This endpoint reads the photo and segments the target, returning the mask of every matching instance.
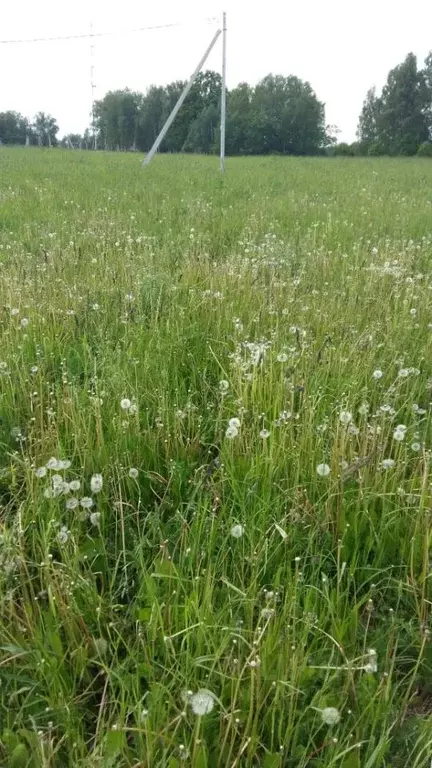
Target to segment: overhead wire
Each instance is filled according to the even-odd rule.
[[[137,33],[147,31],[159,30],[178,27],[187,22],[179,21],[170,23],[140,27],[128,30],[119,30],[103,32],[92,32],[70,35],[64,35],[48,37],[41,37],[5,40],[0,40],[0,45],[17,44],[22,44],[63,41],[99,38],[103,37],[124,35]],[[212,24],[217,19],[213,18],[206,18],[205,21]]]

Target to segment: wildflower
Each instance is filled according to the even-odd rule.
[[[288,361],[288,355],[285,353],[281,353],[277,355],[277,362],[284,363]]]
[[[45,466],[41,466],[43,467],[40,467],[35,470],[35,474],[37,478],[42,478],[46,476],[47,472],[47,468]]]
[[[31,367],[31,370],[30,368],[32,374],[36,374],[37,373],[39,369],[38,370],[38,366],[35,365]]]
[[[79,503],[78,499],[74,498],[69,498],[66,502],[66,509],[71,510],[73,510],[77,508],[79,504]]]
[[[331,726],[337,724],[341,718],[339,710],[334,707],[326,707],[321,710],[321,715],[323,723]]]
[[[231,439],[235,438],[238,434],[238,429],[234,426],[228,426],[226,430],[225,435],[227,438]]]
[[[219,389],[222,395],[228,392],[229,388],[229,382],[226,380],[221,380],[219,383]]]
[[[377,652],[373,649],[369,649],[368,654],[368,661],[363,668],[366,673],[371,674],[378,672],[377,657]]]
[[[405,368],[401,368],[398,372],[398,376],[401,378],[405,378],[408,377],[409,373],[409,370]]]
[[[340,412],[339,418],[340,422],[344,425],[348,425],[351,422],[352,418],[352,413],[349,411],[344,411],[346,410]]]
[[[55,487],[61,485],[63,481],[63,477],[62,476],[58,474],[54,474],[52,477],[52,481],[53,487]]]
[[[411,450],[415,452],[419,452],[421,449],[421,444],[418,442],[413,442],[411,445]]]
[[[414,317],[415,317],[417,313],[417,309],[415,308],[411,308],[410,311],[410,315]]]
[[[392,458],[386,458],[388,459],[384,459],[381,464],[382,468],[385,470],[392,468],[394,466],[395,462]]]
[[[393,433],[393,439],[399,442],[402,442],[405,438],[406,433],[405,430],[402,430],[398,428],[396,428]]]
[[[268,429],[264,428],[262,429],[261,429],[259,434],[261,438],[265,440],[269,438],[270,434],[270,432]]]
[[[120,406],[122,410],[128,410],[130,409],[132,404],[130,399],[126,398],[122,398],[120,402]]]
[[[70,490],[74,492],[78,491],[80,488],[81,484],[79,480],[72,480],[71,482],[70,480],[69,486]]]
[[[383,374],[383,372],[379,369],[377,369],[373,372],[372,377],[376,380],[378,380],[382,378]]]
[[[62,526],[58,534],[57,538],[60,544],[64,544],[68,542],[69,536],[69,532],[66,526]]]
[[[200,689],[199,691],[191,696],[189,701],[192,708],[193,714],[200,716],[209,713],[213,710],[214,706],[214,698],[212,694],[208,691],[204,689]]]
[[[138,407],[136,403],[131,403],[130,407],[129,408],[129,413],[132,414],[136,414],[138,411]]]
[[[98,493],[102,490],[103,484],[103,479],[101,474],[95,474],[91,477],[90,486],[92,493]]]
[[[130,468],[128,473],[129,477],[133,479],[137,479],[139,475],[139,472],[137,468],[131,467],[133,468]]]
[[[22,328],[26,328],[28,326],[29,322],[28,318],[24,317],[23,317],[20,322],[20,324]]]
[[[51,457],[46,464],[47,469],[52,470],[59,470],[61,462],[57,459],[55,457]]]
[[[90,509],[93,505],[94,504],[93,500],[89,497],[82,497],[80,500],[80,504],[83,509]]]
[[[238,417],[234,417],[229,420],[229,427],[233,427],[238,430],[240,428],[241,424],[240,419],[236,418]]]
[[[66,470],[70,468],[71,464],[71,461],[69,460],[60,460],[58,463],[58,469],[62,470]]]
[[[363,416],[365,416],[367,415],[369,411],[369,407],[368,403],[363,403],[358,409],[358,413]]]
[[[11,316],[17,316],[19,313],[19,309],[17,308],[12,308],[11,311]]]
[[[231,536],[235,538],[240,538],[243,536],[244,532],[244,527],[240,524],[235,524],[231,529]]]
[[[326,477],[330,474],[331,470],[329,465],[325,463],[320,463],[322,464],[317,465],[316,470],[317,474],[322,477]]]
[[[94,526],[96,527],[100,525],[100,518],[101,516],[99,512],[94,512],[90,514],[90,523]]]

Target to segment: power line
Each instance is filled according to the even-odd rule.
[[[180,21],[171,23],[149,26],[126,30],[95,33],[85,33],[81,34],[51,37],[46,37],[25,39],[5,40],[0,40],[0,45],[48,42],[74,40],[112,36],[135,33],[146,31],[158,30],[178,27],[185,23]],[[213,22],[214,18],[208,18],[204,20],[208,22]]]

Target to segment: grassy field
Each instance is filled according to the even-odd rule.
[[[416,160],[248,158],[228,160],[226,177],[220,177],[216,158],[160,156],[143,172],[136,156],[0,148],[0,765],[9,767],[278,768],[422,768],[430,765],[432,750],[431,496],[432,304],[432,162]]]

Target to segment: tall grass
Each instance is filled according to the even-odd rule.
[[[0,164],[0,757],[5,766],[166,767],[367,768],[429,765],[432,753],[432,652],[430,630],[432,323],[432,163],[416,160],[237,159],[229,161],[225,178],[219,176],[214,158],[160,157],[144,172],[134,156],[2,148]]]

